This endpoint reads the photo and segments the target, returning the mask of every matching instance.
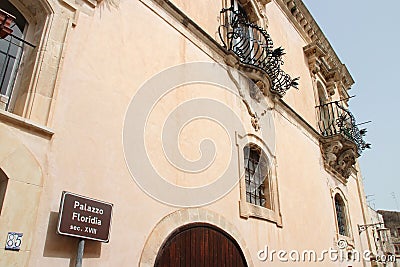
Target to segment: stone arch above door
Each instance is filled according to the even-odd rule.
[[[169,266],[181,267],[192,266],[222,266],[224,265],[234,267],[248,267],[247,262],[240,247],[235,240],[231,236],[221,229],[210,224],[204,223],[191,223],[178,228],[165,240],[158,253],[154,267]]]
[[[139,267],[153,267],[159,250],[170,235],[180,227],[190,224],[197,223],[203,223],[211,225],[224,231],[234,239],[240,248],[247,262],[247,266],[253,266],[250,253],[243,238],[241,237],[237,228],[223,216],[215,212],[209,210],[198,208],[192,209],[184,209],[176,211],[166,216],[157,223],[145,243],[139,262]]]
[[[31,184],[37,186],[41,187],[43,185],[43,181],[41,168],[39,164],[36,159],[24,144],[5,126],[0,126],[0,167],[4,172],[7,175],[8,179]]]

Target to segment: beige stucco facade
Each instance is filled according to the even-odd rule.
[[[322,140],[315,108],[319,104],[317,84],[322,84],[330,101],[345,99],[353,80],[300,0],[240,1],[253,16],[256,23],[267,30],[277,47],[282,46],[285,50],[283,70],[292,77],[300,77],[298,90],[292,88],[282,97],[268,91],[261,93],[262,101],[252,101],[251,90],[241,83],[243,92],[235,94],[209,84],[191,84],[177,88],[155,106],[145,126],[133,121],[129,122],[146,131],[146,148],[154,168],[171,183],[181,186],[199,186],[213,181],[231,165],[229,136],[236,137],[236,166],[230,170],[238,181],[229,192],[210,204],[187,208],[168,205],[156,200],[144,192],[135,181],[145,177],[132,177],[124,152],[123,133],[127,111],[132,99],[149,79],[168,68],[189,62],[205,62],[226,64],[243,71],[222,46],[219,38],[220,10],[228,6],[226,1],[146,0],[97,1],[89,0],[9,0],[27,19],[29,26],[26,39],[37,47],[25,55],[23,71],[17,78],[15,86],[20,86],[13,112],[0,110],[0,168],[8,180],[0,215],[0,266],[74,266],[78,239],[57,234],[56,229],[61,193],[67,191],[114,203],[110,243],[86,242],[83,266],[153,266],[161,246],[173,231],[183,225],[195,222],[209,223],[227,233],[236,240],[249,266],[269,266],[271,262],[258,260],[258,252],[267,247],[276,250],[314,250],[318,253],[329,248],[336,249],[338,240],[346,239],[351,248],[362,252],[370,249],[370,239],[358,232],[358,226],[370,223],[360,171],[357,163],[348,166],[350,176],[341,175],[329,162],[329,144]],[[202,157],[199,147],[200,141],[207,137],[214,141],[217,155],[213,165],[202,173],[190,174],[172,166],[163,153],[163,141],[160,137],[167,115],[182,103],[197,98],[214,99],[228,107],[240,119],[243,129],[231,129],[229,116],[225,128],[208,120],[195,121],[180,133],[180,152],[192,162]],[[244,142],[239,137],[244,136],[267,152],[271,168],[273,204],[271,209],[253,207],[246,202],[242,171]],[[340,236],[334,202],[337,193],[343,199],[348,230],[347,236]],[[22,246],[19,251],[4,250],[7,232],[23,232]],[[328,259],[323,262],[293,262],[294,266],[350,266],[342,262],[333,262]],[[265,117],[258,117],[260,129],[254,126],[253,115],[245,103],[253,110],[264,111]],[[370,262],[362,260],[351,266],[371,266]],[[275,259],[273,266],[289,264]]]

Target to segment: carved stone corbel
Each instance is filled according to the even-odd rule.
[[[308,59],[309,68],[312,74],[315,75],[321,71],[322,64],[322,60],[327,54],[326,52],[319,43],[315,42],[313,42],[303,48],[305,54]]]
[[[336,68],[334,69],[329,69],[323,71],[323,75],[326,81],[326,85],[327,93],[331,96],[335,94],[335,89],[338,88],[338,82],[340,81],[339,74],[338,70]]]
[[[350,176],[352,167],[353,167],[356,162],[355,160],[356,158],[356,153],[352,149],[348,149],[346,150],[341,152],[338,158],[337,165],[335,169],[340,173],[346,178],[347,178]]]
[[[337,155],[339,151],[343,148],[343,146],[340,141],[334,141],[330,142],[327,142],[323,144],[323,155],[324,159],[326,162],[326,164],[332,167],[333,167],[336,165],[337,159]]]
[[[326,170],[331,173],[341,181],[344,183],[346,183],[349,177],[356,162],[356,158],[358,157],[357,146],[353,143],[341,135],[339,134],[329,137],[323,137],[320,141],[324,164]]]

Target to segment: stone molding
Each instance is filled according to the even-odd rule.
[[[10,112],[17,115],[43,125],[50,126],[57,95],[57,91],[60,69],[61,69],[64,56],[64,50],[67,42],[69,31],[77,25],[80,12],[92,17],[99,5],[97,0],[29,0],[25,1],[11,0],[11,4],[15,6],[23,15],[27,19],[29,26],[25,38],[37,47],[25,51],[21,62],[21,67],[18,72],[14,89],[14,95],[13,106]],[[5,102],[0,100],[0,109],[4,109],[2,102]],[[112,0],[104,0],[108,2]]]
[[[326,37],[304,4],[301,0],[275,0],[298,31],[309,44],[314,43],[318,43],[320,48],[325,52],[324,61],[329,69],[337,72],[338,79],[341,81],[345,89],[348,90],[355,83],[346,66],[342,63]]]
[[[110,6],[117,7],[119,7],[120,1],[121,0],[89,0],[93,2],[97,2],[99,4],[103,2]]]
[[[249,16],[252,23],[255,23],[263,28],[267,29],[268,27],[268,17],[265,11],[265,5],[271,2],[273,0],[238,0],[240,3],[244,8]]]
[[[226,218],[220,214],[213,211],[201,208],[191,208],[185,209],[178,210],[169,214],[160,220],[150,233],[144,245],[138,266],[141,267],[153,267],[160,248],[170,235],[177,229],[182,226],[194,223],[206,223],[217,227],[229,234],[237,242],[241,249],[247,262],[248,266],[254,266],[250,252],[246,245],[245,241],[241,236],[240,231]]]
[[[331,69],[326,62],[326,58],[328,54],[324,48],[317,42],[313,42],[303,48],[305,54],[308,59],[309,68],[312,76],[315,78],[316,75],[320,76],[325,84],[326,89],[329,96],[335,95],[336,88],[340,88],[338,83],[340,82],[340,76],[339,72],[337,68]]]
[[[54,135],[54,131],[52,129],[35,122],[26,118],[7,112],[0,109],[0,122],[1,122],[16,128],[21,129],[28,131],[33,134],[37,134],[46,138],[49,139]]]
[[[236,138],[237,142],[236,144],[238,148],[239,162],[239,170],[245,170],[243,148],[250,143],[254,144],[261,148],[267,157],[269,162],[268,171],[268,176],[266,180],[270,186],[265,187],[269,189],[269,191],[266,195],[270,196],[270,208],[260,206],[247,202],[246,197],[246,183],[244,175],[244,172],[239,171],[240,179],[239,183],[240,191],[239,211],[242,218],[249,219],[250,217],[265,220],[276,224],[277,227],[282,227],[282,216],[280,208],[279,188],[278,186],[276,157],[271,152],[271,148],[260,137],[251,134],[247,134],[244,136],[237,134]]]
[[[335,238],[335,242],[333,242],[337,245],[339,240],[344,240],[346,241],[348,245],[347,249],[354,249],[355,245],[353,233],[352,223],[350,215],[350,209],[348,199],[345,194],[343,190],[339,187],[335,186],[337,187],[330,188],[331,198],[333,211],[335,215],[334,218],[336,231]],[[339,232],[337,219],[336,212],[335,201],[335,197],[337,194],[340,196],[344,204],[345,211],[344,211],[346,219],[347,224],[348,236],[340,235]]]
[[[72,26],[76,26],[78,22],[80,12],[82,12],[90,16],[93,16],[99,1],[93,0],[78,0],[74,1],[70,0],[61,0],[61,2],[74,12],[74,14],[72,20]]]
[[[0,216],[0,241],[3,245],[6,242],[7,232],[14,231],[18,231],[23,233],[23,241],[21,244],[21,250],[17,253],[10,253],[4,249],[0,249],[0,266],[28,266],[29,257],[32,246],[35,233],[35,226],[40,197],[43,186],[43,173],[40,165],[35,157],[32,153],[7,126],[0,124],[0,169],[5,174],[7,181],[6,192]],[[21,253],[28,256],[22,258]]]
[[[347,68],[343,67],[342,70],[336,67],[332,68],[327,62],[330,55],[328,53],[318,41],[314,41],[303,48],[305,54],[308,59],[309,68],[313,78],[320,77],[325,85],[328,95],[331,96],[338,92],[343,96],[348,97],[347,92],[342,92],[341,88],[345,88],[345,91],[350,88],[350,87],[354,82],[352,79],[349,83],[349,76],[351,80],[352,78],[348,72]]]

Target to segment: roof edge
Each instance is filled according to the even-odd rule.
[[[344,86],[347,90],[351,89],[350,87],[354,84],[354,80],[346,66],[343,64],[336,53],[325,35],[305,5],[302,0],[275,0],[278,5],[279,5],[286,15],[302,36],[309,44],[314,43],[318,43],[321,47],[321,48],[327,52],[327,56],[325,58],[327,63],[331,69],[338,69],[340,76]]]

